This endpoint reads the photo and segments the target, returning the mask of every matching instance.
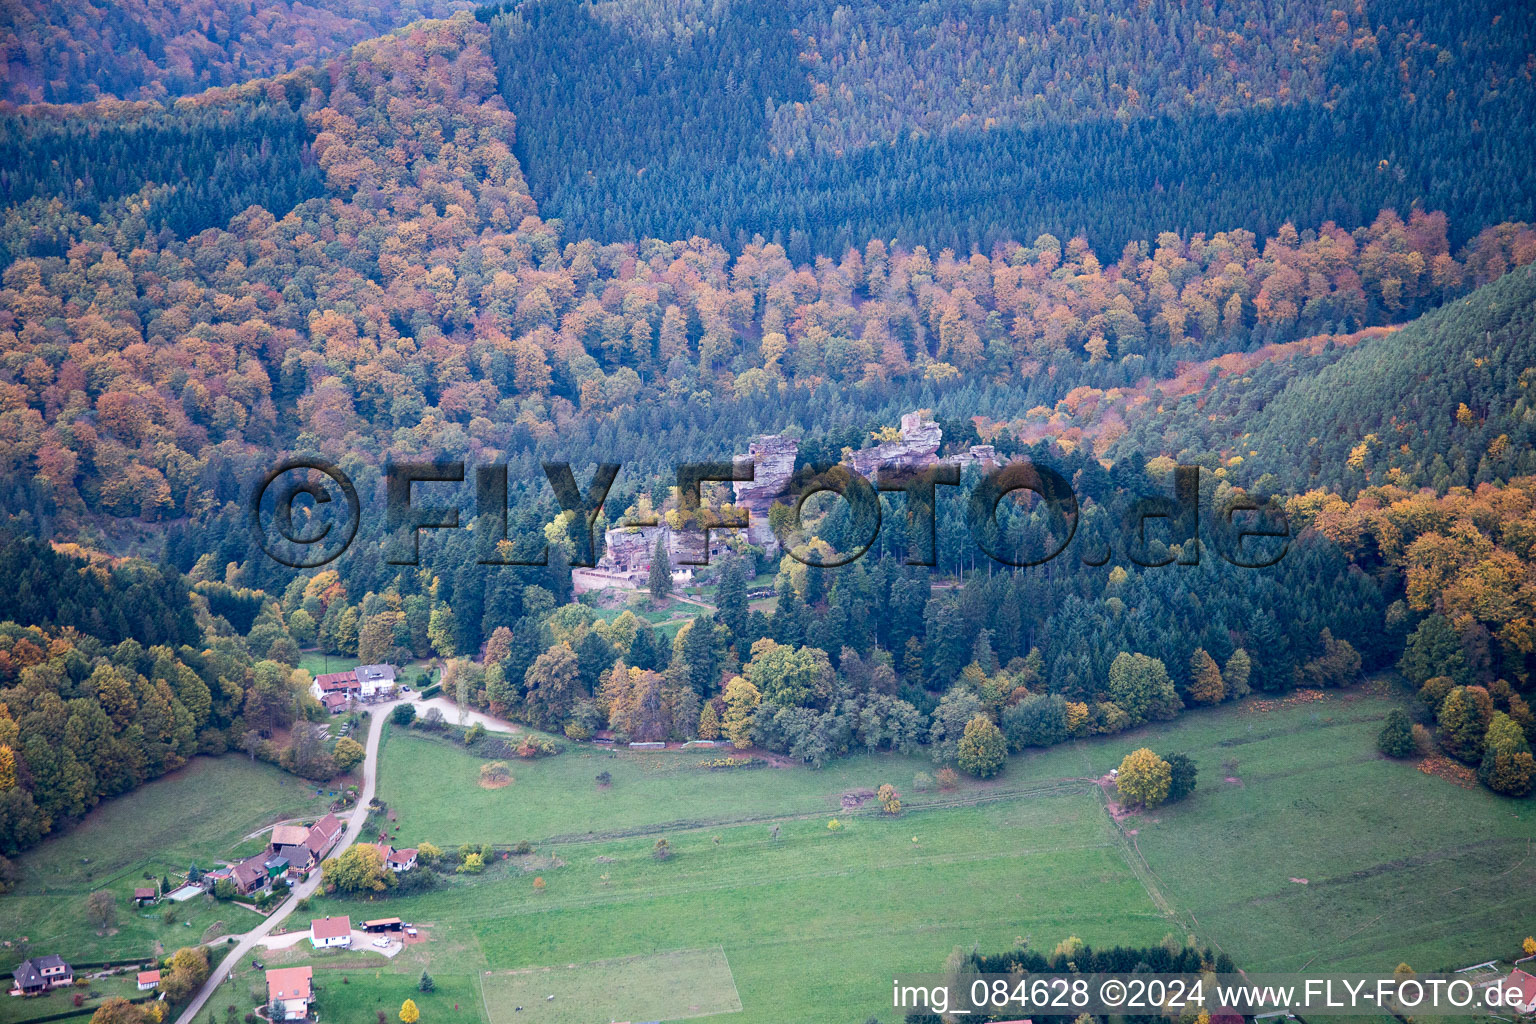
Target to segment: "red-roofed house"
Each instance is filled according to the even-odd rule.
[[[315,862],[322,860],[343,833],[343,823],[333,814],[328,814],[310,827],[305,845]]]
[[[417,867],[418,850],[414,848],[397,850],[387,843],[368,844],[379,852],[382,865],[396,873],[404,873]]]
[[[311,920],[311,943],[315,948],[330,947],[345,947],[351,944],[351,928],[349,916],[320,918]]]
[[[149,991],[154,989],[158,986],[161,976],[161,972],[157,970],[139,972],[137,976],[137,989],[140,991]]]
[[[1523,1014],[1536,1012],[1536,977],[1516,967],[1507,979],[1499,985],[1503,1006]]]
[[[309,1015],[309,1005],[312,1000],[312,968],[308,966],[267,970],[268,1005],[278,1008],[280,1020],[305,1020]]]

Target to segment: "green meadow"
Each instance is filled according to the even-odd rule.
[[[193,862],[202,867],[258,848],[262,843],[247,836],[279,820],[322,814],[330,800],[316,796],[315,786],[270,766],[235,754],[217,758],[197,758],[182,769],[98,807],[79,824],[18,857],[22,878],[13,892],[0,897],[0,936],[12,945],[0,945],[0,967],[7,971],[20,959],[17,942],[24,937],[36,955],[57,952],[76,962],[147,957],[226,932],[243,932],[260,921],[260,916],[239,906],[201,897],[139,909],[132,902],[133,889],[153,884],[144,878],[180,877]],[[105,888],[117,896],[117,925],[101,935],[86,918],[86,897]]]
[[[503,1024],[498,1006],[548,979],[554,999],[516,1019],[560,1021],[575,992],[626,991],[649,957],[678,958],[718,948],[741,1001],[740,1022],[885,1018],[892,973],[936,970],[953,947],[1007,948],[1021,941],[1046,950],[1070,934],[1095,944],[1155,942],[1170,933],[1225,950],[1244,968],[1388,970],[1404,959],[1421,971],[1453,968],[1510,952],[1536,916],[1536,808],[1467,789],[1376,755],[1373,738],[1395,697],[1380,690],[1359,689],[1317,700],[1243,704],[1189,714],[1170,724],[1015,756],[999,779],[916,793],[911,777],[935,767],[921,757],[859,756],[826,767],[710,772],[697,766],[715,752],[615,752],[573,743],[555,759],[510,762],[515,782],[494,791],[478,786],[479,759],[448,739],[391,729],[382,760],[380,792],[398,818],[397,844],[531,841],[534,855],[500,860],[482,877],[452,876],[437,891],[363,904],[326,900],[316,912],[398,913],[427,928],[431,940],[350,984],[397,1009],[424,967],[477,981],[484,1003],[434,1018]],[[1096,779],[1137,746],[1190,753],[1200,767],[1200,787],[1186,802],[1114,821]],[[678,1019],[715,1011],[726,973],[717,966],[670,987],[677,999],[659,1009],[647,993],[635,994],[632,1014],[603,1002],[614,1019]],[[889,781],[904,794],[902,816],[888,819],[871,800],[847,810],[841,797]],[[658,861],[652,847],[667,837],[673,856]]]

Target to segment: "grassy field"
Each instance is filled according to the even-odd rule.
[[[612,839],[660,828],[683,828],[838,813],[843,792],[894,783],[910,807],[953,800],[952,794],[914,792],[913,775],[937,770],[927,757],[861,756],[830,762],[822,771],[766,769],[705,772],[697,767],[700,761],[726,755],[728,750],[632,752],[562,741],[567,751],[556,758],[510,762],[514,783],[492,791],[478,787],[480,759],[447,740],[386,726],[378,793],[398,816],[398,845],[429,840],[441,846],[472,842]],[[991,783],[967,783],[968,797],[1003,797],[1019,789],[1037,789],[1037,772],[1020,770]],[[1052,763],[1054,774],[1080,777],[1102,774],[1110,766],[1093,766],[1087,747],[1063,748]],[[595,775],[607,771],[613,780],[606,789],[596,786]]]
[[[193,863],[206,868],[219,859],[261,844],[244,837],[277,820],[323,813],[328,800],[318,797],[313,786],[267,765],[231,754],[220,759],[198,758],[181,770],[98,807],[81,824],[17,858],[23,877],[14,892],[0,897],[0,936],[11,942],[25,936],[36,954],[57,952],[71,960],[98,960],[153,956],[159,943],[169,951],[194,942],[216,926],[230,932],[244,931],[260,920],[256,914],[232,904],[219,904],[204,898],[138,910],[132,903],[132,889],[148,884],[143,876],[180,875]],[[117,895],[118,923],[114,932],[99,936],[85,918],[85,898],[101,888]],[[0,968],[8,970],[19,958],[13,946],[0,946]],[[175,911],[172,924],[162,920],[167,908]]]
[[[1389,704],[1376,698],[1354,695],[1262,713],[1190,717],[1167,728],[1156,749],[1188,751],[1201,766],[1201,784],[1190,800],[1125,824],[1137,831],[1132,841],[1191,930],[1221,944],[1239,964],[1250,970],[1289,971],[1326,967],[1341,970],[1388,971],[1404,960],[1419,971],[1456,969],[1513,952],[1536,919],[1536,801],[1502,798],[1481,787],[1467,790],[1375,754],[1374,739]]]
[[[359,658],[332,654],[326,654],[318,650],[310,649],[301,652],[298,667],[309,672],[312,677],[327,673],[342,672],[355,669],[361,663]],[[431,659],[417,659],[400,666],[396,666],[399,680],[405,683],[414,685],[416,675],[431,663]]]
[[[732,1022],[887,1020],[892,973],[936,970],[953,947],[1001,950],[1021,941],[1046,951],[1069,934],[1095,944],[1156,942],[1170,932],[1224,949],[1247,970],[1389,970],[1403,960],[1426,972],[1509,954],[1536,916],[1536,806],[1465,789],[1374,754],[1374,735],[1394,698],[1357,689],[1318,700],[1256,701],[1188,715],[1172,724],[1014,757],[1002,777],[949,792],[914,792],[912,774],[934,769],[925,759],[865,755],[826,768],[709,772],[696,766],[709,752],[643,754],[575,746],[552,760],[512,763],[515,784],[493,791],[477,786],[480,759],[443,740],[392,731],[383,758],[381,794],[399,816],[400,844],[533,841],[535,854],[497,861],[482,877],[449,877],[437,891],[367,903],[320,900],[313,914],[403,915],[430,937],[389,962],[360,953],[339,961],[295,950],[289,957],[323,966],[333,1019],[368,1020],[381,1008],[393,1019],[424,967],[439,981],[424,1020],[505,1024],[558,1020],[578,1001],[602,1019],[677,1019],[713,1011],[728,976],[742,1008]],[[1191,754],[1201,769],[1197,792],[1181,804],[1114,822],[1095,781],[1139,745]],[[900,787],[906,806],[897,820],[880,815],[872,802],[844,810],[840,797],[885,781]],[[673,982],[646,988],[682,950]],[[689,959],[718,948],[724,970]],[[657,861],[652,846],[665,835],[674,855]],[[599,790],[592,777],[610,771],[613,786]],[[507,1000],[525,1011],[505,1017]]]
[[[956,945],[1006,949],[1020,939],[1049,947],[1070,933],[1095,942],[1156,942],[1172,929],[1127,861],[1098,791],[1087,781],[974,788],[893,820],[864,810],[844,815],[827,788],[882,767],[909,773],[916,761],[865,759],[829,772],[765,770],[734,776],[671,768],[674,787],[699,776],[725,792],[707,807],[687,809],[728,819],[685,827],[674,824],[680,808],[638,784],[612,806],[635,836],[539,844],[533,857],[508,859],[472,883],[457,878],[438,891],[372,905],[324,901],[313,912],[396,913],[427,929],[431,941],[408,949],[384,970],[405,987],[426,966],[456,973],[546,968],[721,947],[743,1007],[738,1021],[865,1020],[888,1001],[890,971],[933,971]],[[454,764],[455,750],[410,736],[391,740],[394,751],[420,743],[442,770]],[[666,862],[652,856],[657,831],[666,833],[674,852]],[[643,762],[620,757],[603,764],[623,764],[629,779],[643,781]],[[644,1002],[631,1011],[614,1007],[600,1016],[647,1020]],[[667,1011],[668,1020],[689,1015],[697,999]],[[984,794],[1001,797],[974,807],[964,803]],[[408,809],[403,820],[412,828],[420,812]],[[643,824],[660,818],[670,822],[654,831]],[[615,968],[610,986],[631,974]],[[491,794],[511,794],[530,780]],[[844,827],[827,828],[835,813]]]
[[[654,1020],[674,1020],[740,1011],[742,1006],[724,950],[718,947],[704,950],[684,950],[614,960],[485,974],[482,985],[487,1016],[493,1024],[586,1024],[592,1020],[627,1018]]]
[[[11,998],[0,994],[0,1024],[19,1024],[72,1011],[74,994],[79,993],[85,996],[77,1016],[63,1019],[73,1021],[87,1021],[97,1007],[109,998],[116,997],[134,999],[142,995],[136,987],[136,973],[131,972],[102,979],[92,980],[88,987],[59,989],[40,996],[25,998]]]

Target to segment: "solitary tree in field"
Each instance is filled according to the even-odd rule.
[[[664,537],[659,533],[648,575],[648,589],[653,600],[659,602],[670,596],[672,592],[671,566]]]
[[[1171,765],[1148,748],[1141,748],[1125,756],[1119,768],[1117,782],[1120,793],[1128,804],[1151,808],[1163,802],[1168,796],[1171,784]]]
[[[981,778],[988,778],[1000,772],[1006,760],[1007,745],[1005,737],[995,724],[983,714],[976,714],[966,725],[957,749],[957,763],[961,769],[974,776]]]
[[[887,783],[881,785],[876,794],[885,814],[895,815],[900,812],[901,804],[898,792],[893,785]]]
[[[418,981],[418,990],[423,993],[432,993],[435,989],[435,981],[428,972],[424,969]]]
[[[399,1017],[403,1024],[416,1024],[420,1019],[420,1012],[417,1006],[413,1000],[408,998],[403,1002],[399,1013]]]
[[[1414,752],[1415,746],[1412,730],[1412,724],[1407,714],[1398,707],[1390,712],[1378,736],[1377,741],[1379,751],[1388,757],[1397,758],[1407,757]]]
[[[101,890],[90,894],[87,900],[87,920],[102,932],[115,926],[117,919],[116,896],[109,891]]]
[[[1522,948],[1525,954],[1530,955],[1536,955],[1536,937],[1529,936],[1523,941]]]

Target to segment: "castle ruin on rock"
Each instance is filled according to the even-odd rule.
[[[919,470],[941,464],[995,466],[1001,462],[992,445],[972,445],[965,452],[941,458],[938,454],[943,442],[941,427],[917,411],[901,417],[900,438],[849,453],[842,462],[873,483],[883,469]],[[780,546],[770,527],[769,512],[774,501],[786,493],[798,455],[798,439],[784,435],[765,435],[750,443],[747,454],[736,461],[751,461],[755,473],[751,482],[733,482],[734,504],[749,513],[747,540],[773,554]],[[605,535],[605,553],[597,568],[601,571],[637,579],[648,573],[658,537],[664,537],[674,567],[687,558],[697,559],[704,547],[698,531],[677,531],[663,521],[659,526],[610,528]],[[734,531],[719,530],[710,532],[709,555],[711,561],[725,554]]]

